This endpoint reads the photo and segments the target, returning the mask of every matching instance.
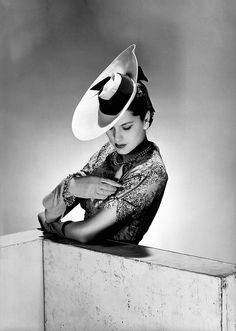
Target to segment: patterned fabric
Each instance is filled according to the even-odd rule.
[[[54,218],[57,219],[62,217],[79,203],[85,211],[85,220],[96,214],[102,209],[116,206],[116,214],[117,216],[115,225],[101,235],[104,238],[134,243],[138,243],[146,232],[154,218],[162,199],[168,177],[158,148],[154,143],[150,143],[151,147],[147,154],[143,155],[128,163],[123,165],[121,176],[118,181],[122,186],[115,193],[104,200],[90,199],[82,199],[71,196],[68,190],[68,182],[72,176],[85,176],[92,175],[117,180],[116,176],[120,169],[120,165],[117,165],[114,161],[116,154],[114,148],[110,143],[106,143],[98,152],[93,155],[83,169],[72,175],[70,175],[57,186],[54,191],[47,196],[43,201],[46,210],[46,214],[50,221]]]

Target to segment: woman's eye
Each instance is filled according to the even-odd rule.
[[[133,126],[129,126],[127,127],[123,127],[124,130],[128,130]]]

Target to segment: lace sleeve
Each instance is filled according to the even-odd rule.
[[[111,147],[109,143],[105,143],[99,151],[92,155],[87,164],[80,170],[73,174],[70,174],[65,178],[64,183],[63,191],[62,195],[65,203],[68,207],[71,207],[74,203],[76,199],[76,197],[72,195],[71,194],[69,190],[70,183],[73,177],[77,177],[88,176],[93,172],[94,168],[98,166],[103,162],[106,155],[108,154]]]
[[[86,176],[90,175],[96,166],[103,162],[104,157],[109,151],[109,144],[105,144],[98,152],[94,153],[85,166],[81,170],[69,175],[59,183],[53,191],[44,197],[43,201],[43,205],[45,208],[45,213],[47,222],[52,222],[63,217],[73,208],[80,203],[80,199],[74,196],[69,192],[69,188],[70,182],[73,177]]]

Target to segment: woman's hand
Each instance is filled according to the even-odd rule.
[[[69,192],[73,195],[81,198],[98,199],[103,200],[107,198],[109,196],[115,193],[118,188],[123,186],[118,183],[117,182],[110,179],[100,177],[92,176],[87,176],[83,177],[76,177],[72,178],[71,183],[70,181]]]

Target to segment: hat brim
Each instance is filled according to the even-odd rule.
[[[72,120],[72,130],[75,137],[81,140],[91,140],[98,137],[110,129],[121,117],[128,108],[135,96],[136,92],[136,85],[138,73],[138,65],[136,56],[134,52],[136,45],[131,45],[116,57],[112,62],[97,78],[91,85],[80,101],[75,110]],[[116,116],[103,115],[99,110],[98,91],[91,90],[91,87],[116,72],[121,74],[128,75],[133,81],[134,86],[133,91],[129,99],[125,105]]]

